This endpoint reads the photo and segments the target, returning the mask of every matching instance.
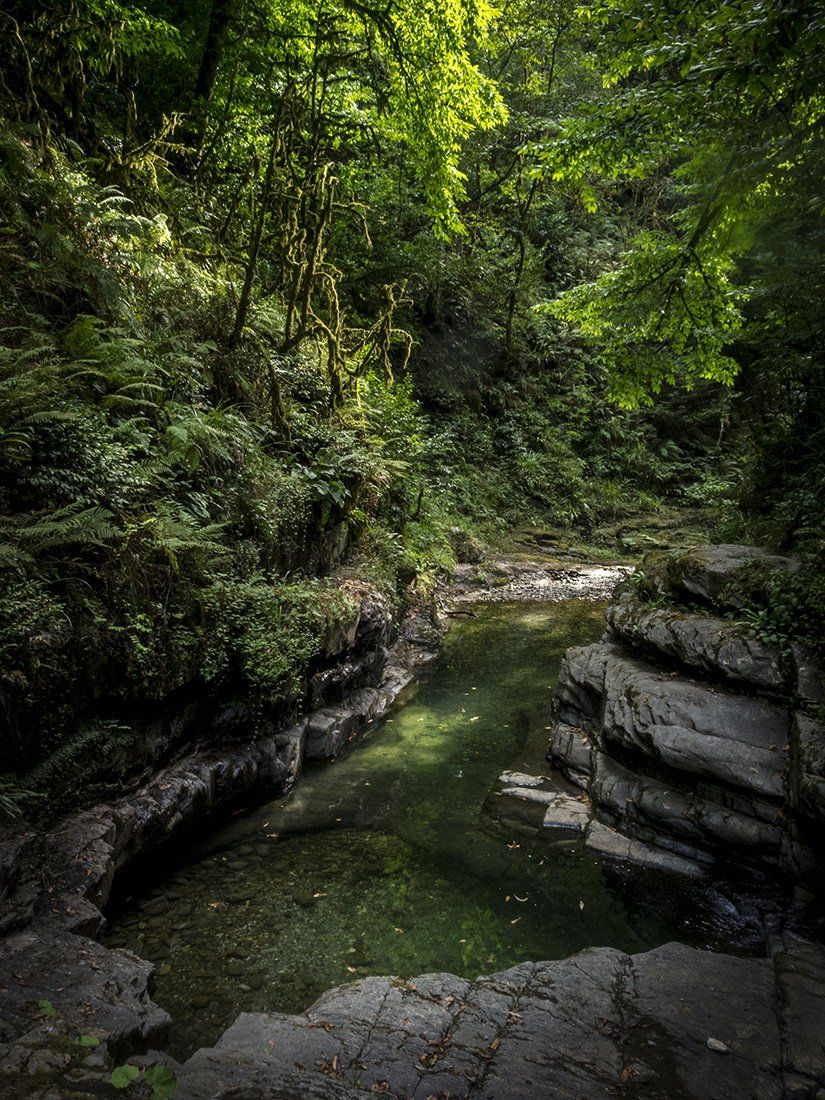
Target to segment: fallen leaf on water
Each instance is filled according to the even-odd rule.
[[[584,908],[584,901],[580,899],[579,902],[579,906],[580,910],[583,910]]]
[[[513,925],[517,923],[523,918],[520,917],[516,917],[518,918],[515,918],[510,921],[511,925]]]
[[[346,968],[349,972],[354,974],[358,972],[356,967],[348,966]]]
[[[209,903],[209,908],[212,909],[216,909],[220,906],[218,901],[213,901]]]
[[[403,934],[404,931],[403,928],[398,927],[394,927],[394,931],[397,933]]]
[[[517,842],[513,841],[507,845],[508,849],[512,850],[520,848],[520,844]]]
[[[467,942],[466,939],[460,939],[458,942],[462,944],[464,944]]]
[[[319,898],[323,897],[328,896],[328,894],[324,892],[318,892],[313,894],[314,899],[315,898]]]
[[[471,717],[470,720],[472,722],[478,721],[479,720],[479,716],[473,716],[475,717]]]
[[[504,900],[509,903],[510,899],[510,895],[506,895]]]
[[[514,895],[515,899],[520,902],[525,902],[527,901],[529,896],[526,896],[522,898],[517,895]]]

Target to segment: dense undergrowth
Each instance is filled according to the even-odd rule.
[[[96,183],[84,167],[55,151],[48,169],[38,165],[28,143],[6,130],[1,147],[0,202],[8,228],[0,248],[4,286],[2,376],[2,629],[0,633],[6,761],[27,771],[40,760],[29,780],[36,786],[52,775],[69,729],[103,709],[160,700],[188,683],[242,680],[250,691],[272,703],[300,695],[302,680],[337,617],[351,610],[335,583],[315,578],[336,566],[347,543],[354,542],[363,572],[397,598],[404,585],[453,563],[457,532],[493,543],[517,525],[552,524],[588,535],[601,520],[659,507],[663,496],[695,482],[691,459],[703,446],[685,448],[659,432],[652,418],[611,410],[597,366],[580,348],[556,349],[558,368],[500,372],[494,358],[485,373],[453,337],[450,368],[439,372],[437,351],[390,387],[375,371],[361,377],[346,401],[330,412],[323,365],[311,349],[284,357],[276,349],[284,311],[276,299],[258,305],[241,348],[226,349],[224,336],[234,291],[230,270],[197,264],[173,237],[162,214],[148,217],[117,189]],[[280,409],[271,413],[271,374],[278,376]],[[84,726],[80,746],[95,742]]]
[[[673,540],[685,514],[711,537],[756,538],[816,555],[822,546],[821,356],[811,317],[822,276],[805,188],[780,223],[750,225],[737,278],[719,261],[726,317],[749,279],[748,324],[717,331],[713,301],[692,327],[675,290],[662,307],[663,331],[619,287],[644,234],[647,264],[653,235],[691,224],[699,182],[687,188],[647,129],[603,133],[600,162],[586,161],[580,145],[599,117],[613,125],[626,105],[597,74],[604,36],[568,5],[519,0],[497,13],[485,4],[405,2],[381,11],[350,4],[211,0],[124,5],[112,0],[10,3],[0,47],[0,716],[0,809],[13,810],[24,788],[53,791],[64,771],[74,786],[129,755],[129,714],[188,688],[238,686],[262,707],[296,704],[330,634],[353,613],[354,596],[343,575],[380,585],[395,604],[424,597],[436,574],[477,543],[502,544],[523,528],[598,556],[630,555]],[[789,619],[779,594],[753,614]],[[793,606],[819,607],[813,583]],[[746,370],[734,388],[731,353]]]

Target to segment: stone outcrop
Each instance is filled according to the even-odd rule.
[[[530,963],[472,982],[445,973],[411,979],[370,978],[327,992],[304,1016],[242,1014],[214,1047],[199,1051],[180,1069],[181,1096],[195,1100],[235,1095],[238,1088],[250,1095],[357,1097],[380,1094],[401,1098],[462,1097],[516,1100],[532,1097],[559,1100],[636,1095],[655,1100],[814,1097],[825,1080],[825,1053],[822,1030],[825,953],[807,944],[790,942],[772,959],[743,959],[704,953],[674,943],[635,957],[610,949],[590,949],[561,962]]]
[[[69,935],[31,944],[29,932],[8,942],[3,967],[18,965],[23,951],[46,952],[50,1000],[33,1003],[30,990],[11,980],[0,1024],[0,1085],[3,1097],[85,1097],[110,1095],[106,1085],[113,1066],[128,1056],[133,1066],[169,1066],[176,1079],[175,1100],[266,1100],[354,1100],[378,1094],[402,1100],[440,1098],[591,1100],[599,1097],[638,1096],[650,1100],[727,1100],[752,1096],[764,1100],[819,1100],[825,1081],[825,949],[787,936],[769,958],[740,958],[669,944],[638,956],[596,947],[561,961],[528,963],[473,981],[442,973],[413,978],[371,977],[328,991],[302,1015],[242,1014],[213,1047],[200,1050],[181,1066],[162,1054],[130,1055],[130,1048],[162,1042],[167,1020],[146,994],[147,966],[126,952],[106,952],[93,942]]]
[[[718,613],[717,608],[737,606],[736,578],[756,563],[760,569],[793,568],[792,561],[751,548],[726,545],[655,557],[642,563],[640,577],[626,584],[607,610],[608,631],[601,643],[572,649],[565,655],[556,692],[550,759],[589,794],[597,821],[592,846],[649,862],[650,846],[670,855],[674,871],[729,859],[780,872],[816,887],[825,879],[825,734],[821,720],[822,676],[813,659],[798,648],[792,658]],[[603,826],[634,842],[606,841]]]
[[[360,612],[340,637],[329,640],[329,655],[337,660],[311,684],[311,699],[328,701],[284,729],[250,714],[241,702],[233,702],[216,711],[204,736],[205,747],[160,770],[150,782],[121,798],[69,816],[44,833],[27,830],[9,836],[0,843],[0,933],[10,931],[52,913],[54,898],[83,899],[98,910],[106,904],[115,875],[134,858],[167,842],[179,831],[244,798],[262,793],[272,797],[287,790],[296,782],[306,761],[331,759],[351,740],[396,704],[415,678],[416,669],[432,660],[438,652],[437,632],[426,616],[411,618],[393,641],[393,624],[385,604],[368,593],[362,600]],[[362,686],[366,669],[374,679],[374,686]]]
[[[790,570],[797,568],[797,564],[792,558],[770,553],[762,548],[735,544],[719,544],[693,548],[685,552],[671,553],[654,553],[645,558],[642,568],[647,586],[665,597],[674,595],[683,602],[696,602],[718,608],[736,610],[743,606],[741,579],[754,568],[767,571]]]

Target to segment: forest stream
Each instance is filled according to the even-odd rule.
[[[495,781],[505,768],[547,775],[546,750],[553,687],[565,648],[598,639],[603,629],[604,603],[572,600],[545,605],[508,603],[477,606],[475,616],[458,620],[446,639],[443,657],[409,704],[377,725],[336,763],[311,769],[288,796],[238,813],[220,828],[157,856],[130,877],[113,906],[108,945],[129,948],[158,965],[154,998],[174,1019],[169,1051],[180,1058],[211,1042],[243,1011],[302,1012],[328,987],[371,974],[409,975],[446,970],[472,979],[527,960],[562,958],[594,944],[636,953],[673,940],[734,953],[761,949],[762,937],[756,910],[747,900],[671,875],[605,861],[564,830],[521,827],[496,815]],[[559,775],[559,787],[580,794]]]

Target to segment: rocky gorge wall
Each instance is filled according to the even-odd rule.
[[[440,636],[429,611],[412,615],[398,627],[387,601],[373,589],[363,586],[354,615],[327,640],[324,664],[308,681],[303,711],[284,724],[240,698],[206,700],[178,720],[189,732],[178,755],[164,767],[157,767],[149,780],[122,795],[66,816],[45,829],[17,828],[0,837],[0,934],[46,919],[61,929],[96,936],[102,926],[102,915],[115,875],[136,857],[159,847],[182,831],[249,796],[273,796],[291,789],[307,762],[332,759],[357,734],[388,711],[415,678],[416,669],[437,656]]]
[[[558,681],[549,759],[588,794],[594,817],[586,839],[592,849],[693,873],[718,863],[742,864],[781,874],[818,891],[825,887],[825,726],[822,719],[825,690],[822,670],[801,646],[782,651],[724,615],[739,610],[738,582],[748,570],[793,569],[793,562],[751,547],[724,545],[646,558],[639,572],[621,587],[607,610],[607,631],[601,642],[567,651]]]
[[[768,958],[734,958],[670,944],[639,956],[597,947],[556,962],[531,962],[472,982],[446,973],[415,978],[371,977],[331,990],[300,1015],[242,1014],[216,1044],[179,1065],[163,1049],[170,1018],[152,999],[153,966],[130,952],[98,943],[104,906],[115,874],[135,856],[248,792],[284,790],[308,759],[329,757],[397,699],[418,664],[434,656],[432,624],[425,615],[403,623],[399,638],[385,608],[367,599],[317,682],[313,709],[291,725],[204,749],[172,764],[137,792],[66,819],[43,835],[18,837],[6,863],[4,937],[0,942],[0,1096],[53,1100],[124,1095],[111,1084],[113,1069],[126,1061],[133,1075],[124,1094],[139,1100],[217,1098],[291,1100],[369,1097],[487,1097],[497,1100],[638,1096],[654,1100],[728,1100],[741,1096],[821,1100],[825,1086],[825,1053],[820,1023],[825,1009],[825,957],[821,947],[786,935],[775,939]],[[606,661],[596,653],[582,662],[603,693]],[[570,691],[593,703],[596,690],[569,678]],[[241,715],[234,703],[225,713],[224,731],[235,729]],[[599,820],[587,826],[589,835],[621,835]],[[541,576],[528,578],[531,591],[546,588]],[[582,778],[585,759],[565,764]],[[174,1090],[158,1092],[158,1080]],[[780,705],[769,693],[765,705]]]

